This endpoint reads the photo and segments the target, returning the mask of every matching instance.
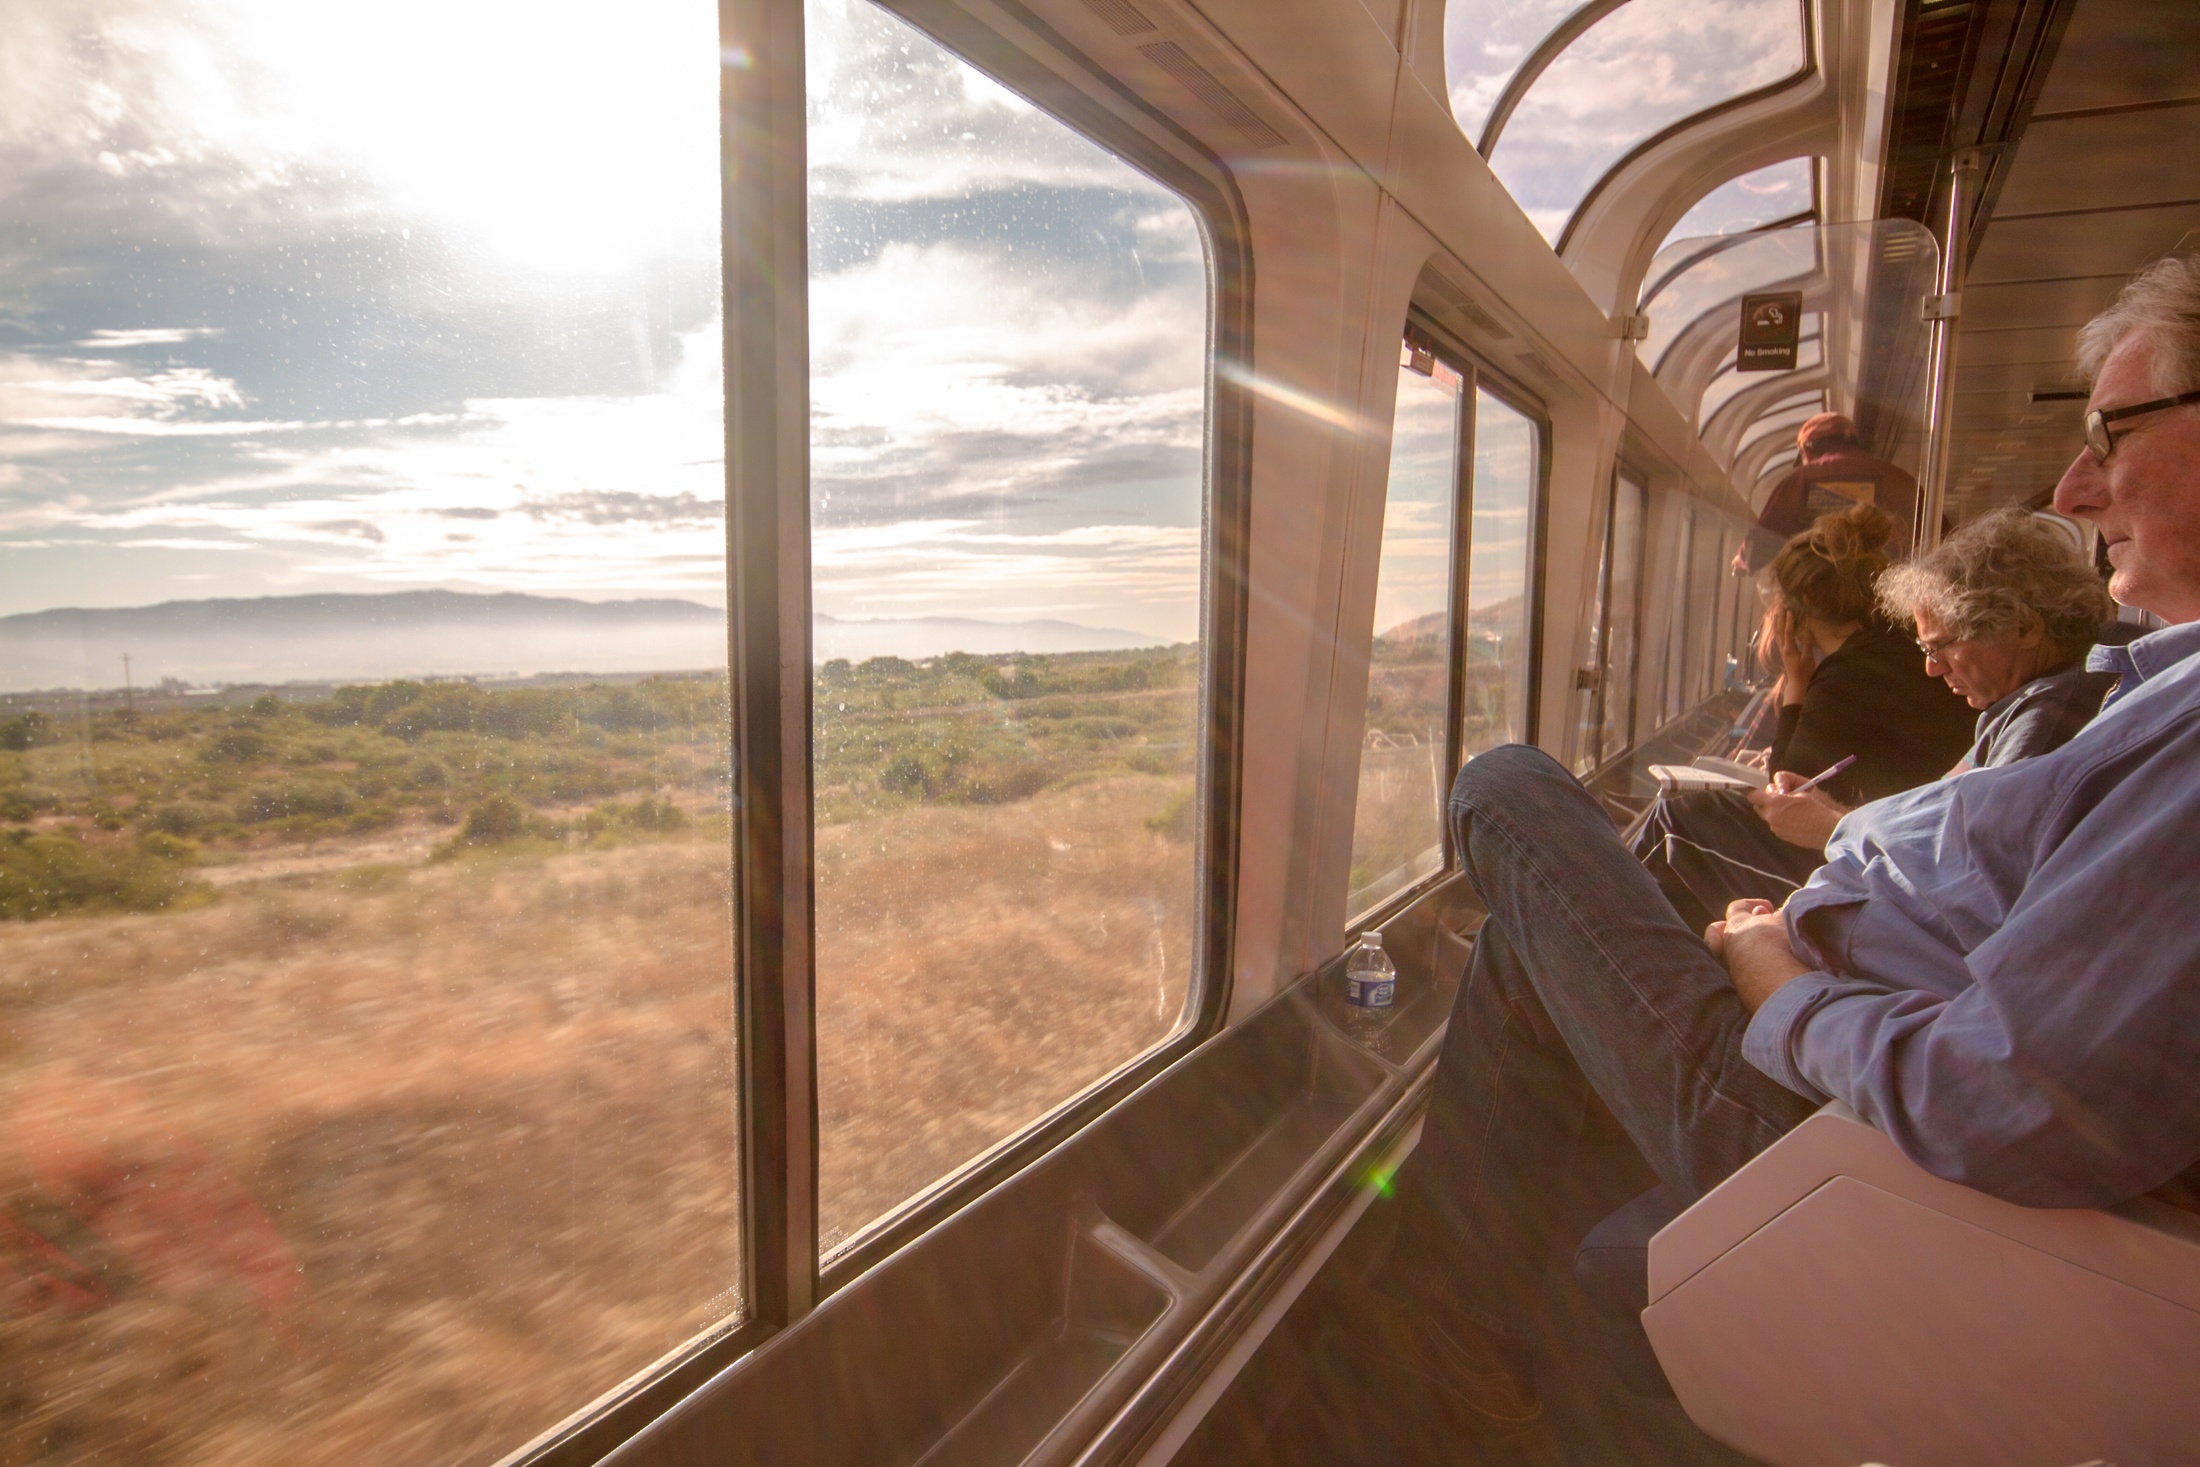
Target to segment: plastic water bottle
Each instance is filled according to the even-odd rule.
[[[1371,930],[1362,934],[1359,945],[1349,957],[1346,969],[1346,999],[1355,1011],[1369,1013],[1388,1009],[1394,1001],[1396,976],[1395,966],[1384,950],[1381,933]]]

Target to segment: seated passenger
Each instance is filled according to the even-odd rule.
[[[2021,508],[2008,508],[1966,525],[1930,554],[1885,572],[1876,584],[1879,604],[1889,619],[1914,625],[1925,672],[1937,674],[1978,713],[1970,749],[1949,773],[2004,764],[2060,747],[2095,715],[2114,676],[2087,670],[2083,660],[2115,609],[2092,566],[2063,533]],[[1660,797],[1634,846],[1684,920],[1701,927],[1720,916],[1731,901],[1749,897],[1781,901],[1819,866],[1836,823],[1851,807],[1822,788],[1791,794],[1806,779],[1798,772],[1782,771],[1764,792],[1698,791]]]
[[[2051,751],[2066,742],[2096,714],[2115,677],[2088,670],[2083,661],[2115,609],[2092,566],[2061,531],[2019,507],[2008,507],[1967,525],[1924,558],[1893,568],[1879,582],[1879,602],[1889,618],[1913,624],[1926,665],[1981,714],[1964,768],[1989,767]]]
[[[1782,549],[1770,568],[1773,621],[1782,668],[1778,689],[1779,717],[1767,768],[1813,778],[1851,755],[1856,761],[1821,786],[1834,798],[1851,805],[1909,789],[1943,775],[1972,744],[1975,718],[1961,697],[1926,671],[1911,633],[1888,622],[1877,609],[1876,584],[1889,565],[1886,552],[1894,527],[1884,514],[1866,505],[1825,517]]]
[[[2057,751],[1881,799],[1842,823],[1822,869],[1784,905],[1744,901],[1698,937],[1621,845],[1599,803],[1544,753],[1517,745],[1475,758],[1460,773],[1450,803],[1455,849],[1489,913],[1454,1007],[1419,1144],[1400,1175],[1400,1233],[1378,1283],[1388,1360],[1483,1415],[1517,1423],[1540,1413],[1529,1360],[1545,1260],[1654,1175],[1683,1204],[1702,1195],[1833,1096],[1849,1103],[1934,1174],[2028,1207],[2103,1207],[2163,1186],[2200,1160],[2200,842],[2200,468],[2200,263],[2176,256],[2146,271],[2081,336],[2082,364],[2096,376],[2084,447],[2057,488],[2056,509],[2097,523],[2107,541],[2114,596],[2173,625],[2093,658],[2121,679],[2099,717]]]
[[[1915,479],[1903,469],[1864,450],[1853,420],[1832,412],[1815,415],[1800,426],[1797,437],[1799,464],[1774,487],[1759,515],[1755,529],[1736,553],[1734,568],[1737,573],[1756,573],[1794,536],[1805,531],[1827,515],[1859,505],[1872,505],[1887,515],[1903,547],[1913,543],[1917,495]]]

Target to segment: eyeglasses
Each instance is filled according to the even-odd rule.
[[[1945,650],[1952,645],[1970,639],[1957,636],[1948,636],[1935,641],[1920,637],[1916,639],[1916,645],[1928,660],[1941,659],[1945,665]]]
[[[2087,413],[2084,420],[2084,442],[2097,463],[2104,464],[2115,446],[2115,436],[2108,427],[2110,423],[2193,403],[2200,402],[2200,390],[2175,396],[2108,410],[2095,410]]]

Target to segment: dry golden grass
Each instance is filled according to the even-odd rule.
[[[1130,776],[1087,783],[1008,806],[921,809],[820,830],[817,875],[821,1231],[827,1247],[1162,1039],[1177,1023],[1188,981],[1194,925],[1191,846],[1152,834],[1145,822],[1188,786],[1187,780]]]
[[[729,893],[725,844],[698,830],[683,840],[601,851],[317,873],[231,888],[213,906],[171,914],[0,925],[0,1203],[0,1463],[457,1463],[490,1461],[738,1307],[739,1252]],[[1166,1034],[1183,1000],[1193,927],[1190,849],[1146,829],[1183,781],[1135,777],[1093,782],[1003,807],[917,809],[820,831],[819,981],[824,1213],[829,1230],[849,1232]]]

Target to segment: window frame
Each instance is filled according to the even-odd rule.
[[[1511,379],[1497,373],[1429,313],[1411,306],[1398,338],[1408,348],[1424,349],[1461,376],[1461,404],[1454,478],[1448,640],[1449,675],[1446,702],[1446,781],[1455,778],[1464,761],[1464,642],[1471,571],[1475,443],[1480,428],[1476,391],[1484,391],[1531,423],[1537,436],[1527,538],[1528,668],[1522,741],[1533,745],[1537,739],[1544,616],[1542,602],[1545,521],[1550,484],[1551,438],[1549,419],[1540,402]],[[1379,927],[1459,870],[1449,822],[1441,821],[1442,860],[1438,869],[1359,914],[1346,914],[1346,946],[1367,930]],[[1387,509],[1388,455],[1384,464]]]
[[[728,602],[729,746],[733,761],[734,983],[742,1213],[742,1314],[685,1342],[499,1459],[501,1467],[579,1467],[599,1461],[717,1373],[760,1346],[919,1233],[994,1188],[1212,1036],[1227,1015],[1235,931],[1253,399],[1236,364],[1251,362],[1252,284],[1249,215],[1223,159],[1162,111],[1122,89],[1105,68],[1050,29],[1033,48],[939,0],[872,1],[1180,198],[1198,221],[1209,271],[1203,467],[1199,812],[1195,836],[1199,958],[1178,1031],[880,1217],[827,1264],[818,1257],[818,1114],[814,954],[808,372],[806,27],[802,0],[719,0],[721,220]]]

